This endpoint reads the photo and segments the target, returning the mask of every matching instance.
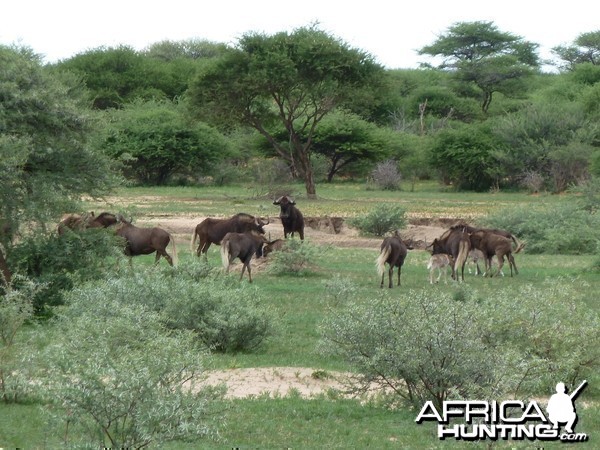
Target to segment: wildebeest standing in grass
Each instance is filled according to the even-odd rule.
[[[512,278],[514,269],[515,274],[519,274],[512,252],[512,242],[510,239],[487,230],[479,230],[470,234],[470,238],[472,246],[482,251],[485,257],[486,267],[486,275],[493,276],[492,269],[492,259],[494,255],[498,258],[498,269],[497,274],[502,273],[502,269],[505,255],[508,260]]]
[[[221,243],[221,248],[220,252],[223,266],[228,273],[231,262],[237,257],[242,261],[243,265],[240,277],[241,282],[244,272],[247,268],[250,283],[252,283],[251,270],[250,263],[253,256],[261,257],[262,253],[263,245],[268,242],[264,236],[254,231],[243,233],[227,233]]]
[[[264,226],[270,223],[268,219],[265,221],[260,218],[244,213],[239,213],[227,219],[207,218],[197,225],[192,235],[191,248],[193,253],[197,238],[199,238],[199,244],[196,250],[197,257],[204,253],[205,256],[211,244],[215,244],[219,245],[226,234],[230,232],[239,233],[254,231],[263,234],[265,233]]]
[[[116,215],[108,212],[103,212],[96,217],[93,211],[85,215],[76,214],[67,214],[62,217],[58,225],[57,230],[59,235],[64,234],[67,229],[78,231],[89,228],[106,228],[117,223],[118,219]]]
[[[163,256],[172,267],[177,262],[177,251],[175,242],[170,233],[158,227],[148,228],[141,228],[134,225],[119,215],[119,224],[116,231],[117,235],[125,239],[125,244],[124,253],[130,258],[134,256],[151,254],[156,252],[155,265],[159,262],[160,257]],[[173,258],[168,254],[166,249],[171,242],[173,250]]]
[[[389,288],[393,287],[392,279],[394,267],[398,267],[398,286],[401,286],[401,269],[408,252],[408,248],[404,243],[397,233],[393,236],[385,238],[380,247],[380,254],[376,260],[376,266],[378,273],[381,277],[381,282],[380,287],[382,288],[384,284],[385,270],[385,264],[389,265],[388,275],[389,283]]]
[[[435,269],[438,271],[438,276],[435,283],[438,283],[443,273],[444,279],[444,283],[447,283],[447,267],[452,265],[453,261],[452,256],[444,253],[439,253],[431,256],[428,262],[427,267],[429,271],[429,278],[430,284],[434,284],[433,278]]]
[[[279,216],[281,220],[284,230],[284,238],[286,238],[290,233],[292,238],[297,231],[301,240],[304,240],[304,229],[305,225],[303,216],[299,209],[295,206],[296,204],[292,198],[284,195],[273,202],[274,205],[280,206],[280,212]]]
[[[273,241],[269,241],[264,245],[263,250],[263,256],[267,256],[271,253],[275,251],[281,251],[285,247],[286,241],[282,239],[277,239]]]
[[[471,243],[469,235],[464,228],[451,228],[444,233],[440,238],[436,238],[430,246],[432,247],[432,255],[443,253],[451,255],[454,261],[452,268],[452,278],[458,281],[458,268],[461,268],[461,280],[464,281],[464,267],[469,253],[471,249]]]

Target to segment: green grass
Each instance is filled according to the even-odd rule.
[[[395,448],[482,448],[483,444],[444,442],[437,439],[433,425],[417,425],[413,422],[417,412],[409,409],[390,410],[378,405],[324,396],[309,401],[292,395],[284,398],[269,399],[264,397],[232,401],[226,405],[227,423],[218,442],[177,443],[167,448]],[[379,250],[376,243],[373,248],[329,248],[324,251],[314,272],[307,276],[275,276],[258,270],[254,274],[254,283],[278,317],[277,332],[256,352],[214,356],[212,365],[216,368],[274,367],[279,366],[306,367],[322,370],[350,370],[343,361],[321,354],[318,350],[320,323],[332,308],[344,308],[344,299],[333,305],[324,283],[335,275],[350,279],[356,286],[359,298],[367,300],[375,295],[404,296],[408,290],[458,290],[462,287],[455,283],[429,286],[426,265],[429,254],[422,251],[410,251],[402,275],[402,288],[380,289],[374,263]],[[567,196],[531,196],[519,193],[484,194],[444,192],[434,183],[419,184],[415,192],[366,191],[363,184],[344,183],[318,186],[319,200],[309,201],[299,194],[298,203],[305,216],[336,215],[348,217],[367,210],[376,202],[401,202],[412,217],[478,217],[506,206],[543,202],[551,204],[573,200]],[[89,203],[90,210],[128,210],[138,217],[159,215],[222,216],[242,211],[275,216],[279,212],[269,199],[253,196],[252,188],[238,187],[135,188],[123,189],[107,203]],[[526,253],[515,255],[520,274],[514,277],[484,278],[466,274],[468,286],[491,298],[499,287],[535,284],[560,277],[576,278],[587,306],[594,311],[600,311],[597,294],[600,290],[600,274],[589,270],[597,256],[530,255]],[[47,427],[39,404],[5,405],[0,403],[0,448],[59,448],[62,430]],[[590,443],[578,445],[593,449],[598,437],[592,433],[600,428],[600,409],[597,396],[600,377],[595,377],[584,400],[592,406],[580,409],[579,430],[592,434]],[[559,448],[560,444],[535,442],[523,444],[513,441],[495,443],[499,448]],[[153,265],[153,255],[133,259],[133,269]],[[208,256],[211,266],[220,267],[219,247],[212,247]],[[186,242],[178,247],[180,261],[193,260]],[[302,192],[302,186],[297,186],[297,193]]]

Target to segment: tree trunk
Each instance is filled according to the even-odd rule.
[[[0,246],[0,271],[1,273],[0,278],[0,282],[3,282],[3,284],[8,285],[10,284],[12,276],[4,255],[3,250]]]

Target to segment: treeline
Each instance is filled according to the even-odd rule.
[[[491,22],[456,22],[434,42],[418,52],[442,63],[413,70],[385,70],[369,55],[312,26],[269,36],[257,33],[246,33],[234,47],[208,41],[159,42],[139,52],[128,46],[93,49],[43,68],[49,77],[71,81],[70,91],[81,90],[93,125],[90,148],[110,158],[125,178],[144,185],[250,182],[267,183],[303,179],[309,196],[316,194],[316,184],[340,179],[371,177],[374,169],[394,165],[402,180],[436,179],[453,188],[470,190],[509,189],[559,192],[600,173],[599,129],[600,101],[600,30],[581,34],[571,46],[554,48],[560,72],[543,74],[536,44],[500,30]],[[382,187],[399,185],[383,180]]]

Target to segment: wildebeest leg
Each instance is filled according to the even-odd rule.
[[[392,288],[393,286],[393,271],[394,267],[393,264],[390,264],[390,267],[388,273],[389,284],[389,288]]]
[[[497,258],[498,262],[498,269],[496,273],[496,275],[500,274],[502,273],[502,269],[504,262],[504,256],[500,253],[496,253]]]
[[[398,271],[398,281],[397,285],[400,286],[401,286],[401,266],[398,266],[397,273]]]
[[[515,275],[518,275],[518,271],[513,255],[512,257],[512,253],[509,253],[508,255],[509,263],[511,267],[511,277],[512,275],[512,269],[514,266]]]
[[[304,232],[303,230],[299,230],[298,232],[301,240],[303,241],[304,239]]]
[[[197,254],[199,257],[202,253],[207,261],[207,252],[211,244],[211,242],[207,241],[208,242],[201,243],[198,248]]]
[[[173,266],[173,261],[171,256],[165,251],[160,251],[160,255],[158,250],[157,253],[156,263],[158,263],[159,257],[160,256],[163,256],[168,262],[170,266]]]
[[[381,281],[380,288],[383,288],[384,282],[385,272],[386,271],[382,272],[382,276]]]

